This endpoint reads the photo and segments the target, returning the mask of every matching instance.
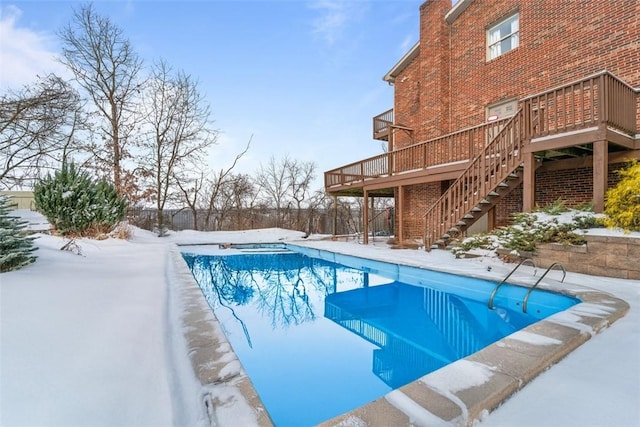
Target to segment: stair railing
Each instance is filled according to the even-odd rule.
[[[522,161],[522,150],[525,139],[524,130],[524,115],[521,107],[512,118],[506,121],[502,129],[469,164],[459,177],[427,211],[424,215],[424,239],[425,249],[429,250],[436,240],[441,238],[474,207],[521,165]]]

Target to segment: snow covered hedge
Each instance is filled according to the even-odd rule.
[[[109,232],[121,221],[125,218],[127,205],[126,199],[118,195],[113,185],[103,181],[94,182],[88,173],[78,170],[73,163],[63,165],[61,170],[55,173],[53,177],[49,175],[37,183],[34,188],[34,196],[37,210],[43,214],[59,234],[75,236]]]

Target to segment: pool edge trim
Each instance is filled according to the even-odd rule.
[[[498,407],[537,376],[557,363],[578,347],[625,315],[629,309],[628,302],[606,293],[572,284],[570,288],[560,287],[549,281],[542,289],[579,298],[582,302],[512,334],[475,353],[446,366],[358,408],[318,424],[323,427],[355,425],[363,426],[420,424],[451,426],[470,426]],[[211,425],[223,425],[220,421],[249,410],[254,417],[252,425],[273,426],[272,421],[246,373],[223,333],[219,324],[176,246],[172,250],[175,267],[188,271],[178,283],[178,295],[184,307],[180,319],[193,369],[208,397],[205,401]],[[215,393],[224,387],[234,391],[225,393],[228,399],[222,402]],[[467,375],[456,375],[462,368]],[[229,370],[230,363],[235,365]]]

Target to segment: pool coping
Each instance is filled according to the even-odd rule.
[[[582,302],[512,334],[477,352],[424,376],[365,405],[318,424],[323,427],[338,426],[386,426],[390,425],[469,426],[480,420],[540,374],[561,360],[578,347],[625,315],[630,306],[624,301],[607,293],[573,284],[569,287],[548,278],[539,288],[579,298]],[[236,425],[242,419],[242,425],[270,426],[274,425],[258,395],[227,339],[182,256],[178,247],[174,245],[170,251],[171,268],[168,272],[170,295],[176,305],[178,327],[182,329],[188,354],[195,375],[202,388],[203,400],[210,426]],[[495,280],[495,276],[474,274],[473,277]],[[313,242],[305,242],[299,246],[314,247]],[[509,282],[521,286],[532,286],[526,283]],[[394,261],[398,265],[418,266]],[[439,268],[432,268],[437,271],[452,272]]]

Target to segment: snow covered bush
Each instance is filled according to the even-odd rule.
[[[94,182],[87,172],[78,170],[73,163],[63,165],[61,170],[57,172],[53,176],[49,175],[37,183],[34,188],[34,194],[37,210],[42,213],[56,230],[62,235],[92,235],[109,232],[125,217],[127,204],[126,199],[118,195],[113,185],[103,181]]]
[[[594,226],[598,222],[597,217],[593,212],[585,211],[571,210],[564,207],[560,208],[561,203],[555,203],[550,207],[540,211],[514,214],[511,226],[501,227],[488,234],[481,234],[463,239],[457,247],[452,249],[452,253],[458,257],[473,249],[481,249],[491,251],[498,249],[511,249],[518,252],[534,252],[538,243],[553,242],[569,245],[580,245],[585,243],[583,235],[576,231]]]
[[[12,206],[9,202],[9,197],[5,195],[0,195],[0,273],[19,269],[36,261],[36,256],[32,254],[37,248],[33,243],[34,237],[26,236],[23,232],[26,227],[27,222],[21,220],[17,217],[10,214]]]
[[[636,159],[630,163],[628,167],[619,171],[621,179],[618,185],[608,190],[606,195],[605,208],[605,213],[607,216],[604,221],[606,226],[612,228],[621,228],[626,231],[640,231],[640,164]]]

